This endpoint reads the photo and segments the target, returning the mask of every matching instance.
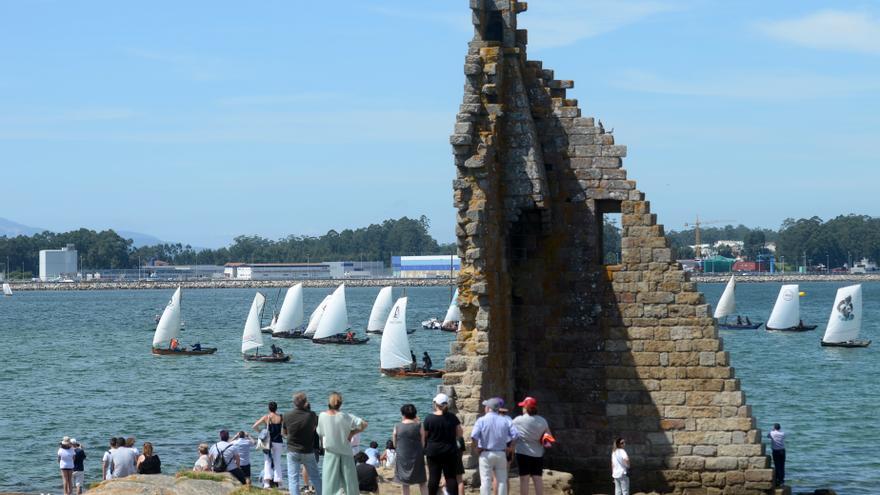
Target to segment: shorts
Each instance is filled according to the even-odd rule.
[[[518,468],[519,476],[541,476],[543,472],[543,457],[535,457],[517,453],[516,457]]]
[[[241,465],[240,468],[246,479],[250,479],[251,477],[251,466],[252,465],[249,464],[245,465]]]
[[[84,471],[73,471],[72,476],[72,483],[74,487],[80,487],[84,486]]]
[[[465,471],[463,463],[463,457],[461,452],[460,451],[457,455],[456,466],[456,474],[459,475],[464,475]]]

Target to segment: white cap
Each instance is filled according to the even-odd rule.
[[[434,398],[432,402],[439,405],[448,404],[449,400],[449,398],[446,394],[442,393],[438,393]]]

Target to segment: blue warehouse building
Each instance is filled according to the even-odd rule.
[[[457,276],[461,265],[459,256],[454,255],[433,255],[429,256],[392,256],[391,261],[393,276],[401,278],[453,278]]]

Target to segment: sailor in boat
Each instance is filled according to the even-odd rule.
[[[427,351],[426,350],[423,354],[423,371],[427,372],[431,370],[432,368],[432,360],[429,355]]]
[[[197,352],[202,350],[202,347],[199,341],[191,346],[192,350],[193,351]]]
[[[175,351],[181,351],[180,346],[179,348],[179,343],[178,339],[174,338],[172,338],[170,342],[170,350]]]
[[[745,319],[747,325],[752,325],[752,324],[748,316],[746,316]]]
[[[275,356],[283,355],[283,351],[281,347],[274,344],[272,344],[271,347],[272,355]]]
[[[345,335],[345,341],[348,342],[353,342],[354,338],[354,333],[350,330],[349,329]]]
[[[411,349],[411,360],[410,371],[414,372],[417,368],[417,360],[415,355],[413,351]]]
[[[739,314],[737,317],[737,324],[738,326],[742,326],[743,325],[743,321],[741,316]]]

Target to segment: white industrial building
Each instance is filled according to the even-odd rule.
[[[385,275],[384,263],[380,261],[332,261],[330,262],[306,263],[242,263],[238,262],[228,263],[224,266],[223,274],[224,278],[240,280],[285,280],[318,279],[372,278]]]
[[[461,262],[458,256],[454,255],[433,255],[431,256],[392,256],[391,261],[392,269],[394,277],[405,278],[456,278],[461,267]]]
[[[78,259],[78,254],[73,244],[69,244],[61,249],[51,250],[41,250],[39,253],[39,277],[41,281],[48,281],[60,278],[73,278],[77,275]]]

